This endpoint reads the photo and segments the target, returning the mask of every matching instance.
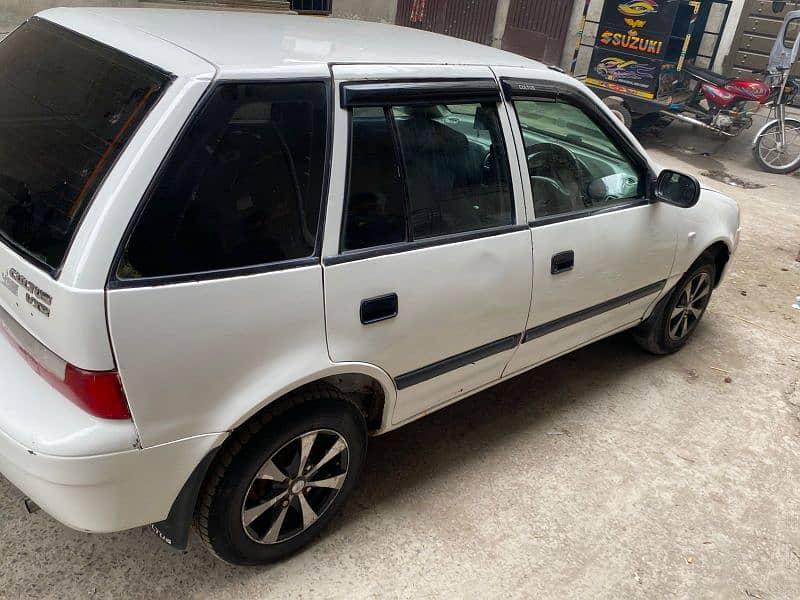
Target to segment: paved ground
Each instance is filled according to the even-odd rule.
[[[716,295],[692,345],[673,357],[655,358],[639,352],[624,335],[596,344],[374,441],[363,481],[338,525],[307,552],[269,569],[233,569],[208,556],[195,538],[187,553],[172,552],[146,529],[95,537],[70,531],[43,514],[24,515],[21,494],[0,477],[0,597],[71,597],[358,598],[362,597],[664,598],[788,599],[800,598],[800,312],[789,307],[800,290],[800,177],[766,175],[753,170],[744,139],[725,148],[710,138],[688,138],[672,127],[664,137],[647,141],[663,164],[694,172],[727,173],[764,188],[752,190],[711,182],[741,201],[744,224],[741,248],[729,277]]]

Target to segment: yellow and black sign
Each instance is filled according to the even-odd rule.
[[[618,31],[636,30],[640,35],[646,35],[654,39],[664,40],[670,34],[679,4],[679,0],[607,0],[602,11],[600,22],[601,31],[607,29]]]
[[[601,16],[593,54],[586,80],[588,84],[645,98],[654,98],[659,84],[660,69],[667,52],[667,48],[679,5],[679,0],[606,0]]]

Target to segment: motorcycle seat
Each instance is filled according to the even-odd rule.
[[[729,82],[728,78],[714,72],[710,70],[695,66],[688,63],[684,65],[683,69],[692,76],[701,81],[707,83],[720,87],[724,86]]]

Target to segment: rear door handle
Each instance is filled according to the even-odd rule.
[[[573,250],[560,252],[552,256],[551,263],[551,274],[557,274],[573,270],[575,262]]]
[[[398,315],[398,307],[399,309],[398,297],[396,293],[393,293],[381,296],[362,300],[360,307],[360,319],[362,324],[366,325],[394,318]]]

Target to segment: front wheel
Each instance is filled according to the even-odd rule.
[[[780,124],[777,120],[773,122],[760,133],[753,146],[753,156],[763,171],[779,174],[789,173],[800,167],[800,121],[788,117],[785,121],[785,133],[783,137],[783,143],[780,143]]]
[[[633,330],[633,337],[642,348],[652,353],[661,355],[675,352],[683,347],[694,333],[708,306],[716,279],[716,271],[714,257],[705,252],[686,273],[676,285],[672,292],[660,301],[649,318]]]

